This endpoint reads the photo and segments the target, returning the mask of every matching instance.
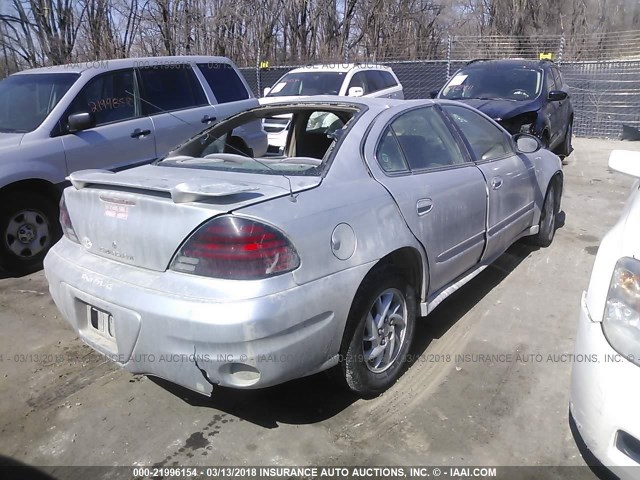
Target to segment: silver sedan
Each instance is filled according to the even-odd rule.
[[[116,173],[105,171],[83,171],[72,174],[61,204],[62,238],[45,258],[45,271],[55,303],[82,340],[131,372],[158,376],[207,395],[218,385],[236,388],[259,388],[330,369],[341,382],[362,397],[376,396],[397,380],[407,359],[417,318],[427,316],[441,301],[480,272],[522,236],[542,247],[552,243],[564,179],[559,157],[541,148],[537,138],[524,134],[512,136],[492,120],[475,109],[452,101],[368,99],[320,97],[259,107],[234,116],[192,138],[155,163]],[[292,115],[292,124],[283,155],[255,158],[247,148],[239,149],[230,141],[233,130],[248,122],[283,114]]]

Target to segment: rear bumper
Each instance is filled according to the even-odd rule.
[[[184,287],[189,280],[219,286],[221,282],[170,272],[152,272],[96,257],[84,251],[83,247],[64,239],[51,249],[45,260],[45,270],[54,302],[84,342],[131,372],[157,376],[204,394],[211,394],[212,384],[236,388],[256,388],[269,386],[317,372],[335,365],[345,323],[356,290],[370,266],[364,265],[300,286],[295,284],[291,274],[272,278],[272,291],[251,287],[248,282],[227,281],[231,286],[227,300],[217,292],[218,300],[188,296],[193,290]],[[115,339],[92,327],[87,305],[111,315],[113,319]],[[254,298],[238,298],[238,289],[247,292],[261,292]]]
[[[592,322],[583,295],[575,352],[576,356],[573,365],[571,384],[570,409],[582,440],[597,459],[622,479],[636,479],[640,477],[640,451],[636,448],[632,439],[640,439],[640,413],[638,413],[638,398],[640,398],[640,368],[619,355],[609,344],[603,333],[601,322]]]

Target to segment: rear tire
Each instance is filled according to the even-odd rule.
[[[375,397],[390,387],[401,375],[407,360],[407,355],[413,338],[416,314],[416,299],[414,290],[398,272],[385,269],[374,273],[364,281],[355,297],[347,322],[340,352],[340,360],[334,371],[342,384],[361,397],[368,398]]]
[[[58,208],[55,201],[43,195],[33,192],[7,192],[0,199],[0,267],[12,274],[23,275],[37,270],[42,267],[42,262],[48,250],[60,237],[62,233],[58,218]]]
[[[555,180],[552,179],[548,188],[541,212],[538,234],[530,237],[530,243],[537,246],[544,247],[550,246],[555,236],[556,216],[557,212],[556,201],[556,189]]]

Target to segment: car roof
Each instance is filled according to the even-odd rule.
[[[548,65],[553,65],[553,62],[546,60],[516,59],[479,59],[471,61],[461,68],[469,69],[474,68],[484,68],[488,66],[491,68],[498,68],[501,66],[520,66],[532,68],[541,67]]]
[[[187,63],[191,64],[200,63],[223,63],[232,64],[231,60],[226,57],[216,56],[173,56],[141,57],[121,59],[87,61],[47,67],[43,67],[26,70],[17,73],[14,75],[27,74],[68,73],[81,73],[95,71],[98,73],[127,68],[150,66],[174,65],[181,63]]]
[[[325,64],[308,65],[303,67],[295,68],[287,73],[299,73],[323,71],[347,73],[353,70],[380,70],[393,71],[390,67],[381,64],[361,63],[329,63]]]

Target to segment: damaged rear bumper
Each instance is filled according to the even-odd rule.
[[[211,394],[213,385],[241,388],[260,388],[315,373],[335,365],[347,316],[358,285],[371,266],[363,265],[299,286],[290,274],[254,282],[239,282],[210,279],[172,272],[154,272],[95,257],[73,242],[64,239],[51,249],[45,260],[45,270],[54,302],[84,342],[133,373],[154,375],[204,394]]]

